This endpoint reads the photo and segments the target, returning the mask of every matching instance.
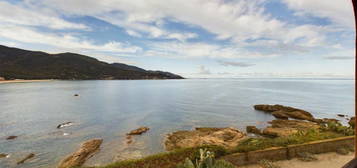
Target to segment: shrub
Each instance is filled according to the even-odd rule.
[[[336,132],[342,134],[346,136],[350,136],[355,134],[355,132],[353,128],[351,127],[343,126],[341,123],[337,122],[328,122],[326,123],[321,125],[321,130],[324,131],[331,131]]]
[[[190,159],[186,158],[185,162],[181,164],[177,165],[177,168],[234,168],[235,166],[228,162],[221,160],[215,161],[215,157],[213,152],[211,152],[206,149],[200,149],[200,157],[198,160],[197,158],[194,164]]]
[[[344,136],[344,135],[335,132],[327,131],[322,132],[317,130],[313,130],[303,131],[299,131],[298,133],[290,135],[285,137],[269,138],[250,138],[241,142],[236,148],[233,152],[246,152],[258,150],[273,147],[284,147],[290,145],[297,144],[301,144],[312,141],[327,139],[339,137]]]

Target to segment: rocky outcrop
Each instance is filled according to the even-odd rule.
[[[22,164],[26,161],[36,156],[34,155],[36,154],[31,153],[29,154],[24,158],[21,160],[16,163],[18,164]]]
[[[0,153],[0,158],[4,158],[8,156],[8,154],[2,153]]]
[[[103,140],[101,139],[95,139],[91,140],[84,142],[78,150],[64,159],[65,160],[62,160],[58,167],[59,168],[69,168],[83,165],[86,160],[93,156],[94,153],[98,150],[99,150],[100,146],[101,145]]]
[[[321,127],[316,123],[307,121],[295,120],[274,120],[270,122],[268,122],[272,125],[264,129],[262,134],[265,135],[273,137],[287,136],[290,135],[297,133],[299,131],[305,131],[311,129],[318,129]]]
[[[277,118],[282,119],[286,119],[290,118],[302,120],[315,121],[315,120],[312,114],[304,110],[299,109],[287,106],[279,105],[269,105],[261,104],[259,105],[255,105],[254,108],[256,110],[262,111],[270,113]]]
[[[247,126],[246,129],[247,133],[248,133],[259,134],[257,135],[261,134],[261,130],[260,130],[255,126]]]
[[[140,127],[140,128],[130,131],[132,132],[127,133],[127,135],[140,135],[148,131],[150,129],[147,127]]]
[[[355,117],[351,117],[348,123],[349,123],[349,125],[353,128],[355,128],[355,120],[356,122]]]
[[[8,140],[13,140],[17,138],[19,136],[9,136],[5,139]]]
[[[67,127],[73,125],[73,122],[64,122],[66,123],[59,124],[57,127],[57,129],[62,129],[60,128]]]
[[[243,132],[233,128],[197,128],[192,131],[180,131],[174,132],[168,135],[165,141],[165,146],[167,150],[172,150],[181,148],[194,147],[205,145],[216,145],[228,148],[234,147],[238,145],[246,136]]]

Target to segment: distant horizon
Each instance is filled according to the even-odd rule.
[[[335,1],[317,0],[313,1],[309,0],[194,0],[187,2],[176,0],[159,0],[155,1],[133,0],[78,0],[74,1],[52,0],[0,0],[0,45],[50,53],[62,53],[69,52],[89,56],[108,63],[119,62],[150,70],[162,70],[181,75],[187,78],[235,78],[240,77],[266,78],[349,78],[354,79],[355,29],[352,4],[347,0]]]

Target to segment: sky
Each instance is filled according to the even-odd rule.
[[[83,54],[109,63],[118,62],[134,65],[145,69],[169,71],[190,78],[282,77],[333,78],[352,78],[354,74],[354,53],[355,27],[352,4],[350,0],[0,0],[0,45],[47,52],[52,53],[71,52]]]

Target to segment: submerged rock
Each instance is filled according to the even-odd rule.
[[[250,133],[259,134],[257,135],[261,134],[261,130],[260,130],[255,126],[247,126],[246,129],[247,133]]]
[[[19,136],[9,136],[5,139],[8,140],[13,140],[17,138]]]
[[[8,156],[8,154],[0,153],[0,158],[4,158]]]
[[[286,119],[290,118],[302,120],[315,121],[315,120],[312,114],[304,110],[299,109],[287,106],[279,105],[269,105],[261,104],[259,105],[255,105],[254,108],[256,110],[262,111],[270,113],[277,118],[282,119]]]
[[[69,168],[83,165],[86,160],[93,156],[94,153],[98,150],[99,150],[100,146],[101,145],[103,140],[101,139],[93,139],[83,143],[79,149],[75,152],[67,157],[63,160],[61,162],[58,167],[59,168]]]
[[[24,158],[21,160],[16,163],[18,164],[22,164],[26,161],[34,157],[36,155],[32,153],[29,154]]]
[[[147,127],[140,127],[140,128],[130,131],[132,132],[127,133],[127,135],[140,135],[148,131],[150,129]]]
[[[67,127],[73,125],[73,122],[64,122],[66,123],[59,124],[57,127],[57,129],[64,128],[62,127]]]
[[[205,145],[215,145],[222,146],[228,148],[237,146],[246,136],[243,132],[233,128],[197,128],[192,131],[180,131],[174,132],[168,135],[165,141],[166,150],[172,150],[181,148],[194,147]]]
[[[307,121],[295,120],[274,120],[270,122],[271,126],[269,126],[263,130],[263,135],[265,135],[275,137],[286,136],[294,134],[298,132],[299,131],[303,131],[311,129],[318,129],[321,127],[316,123]]]

